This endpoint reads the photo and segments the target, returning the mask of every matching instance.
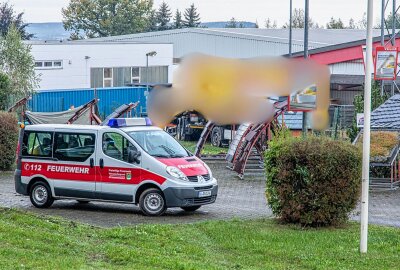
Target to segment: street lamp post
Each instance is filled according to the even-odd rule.
[[[156,51],[153,51],[146,53],[146,91],[145,95],[146,99],[146,107],[147,105],[147,98],[149,91],[149,57],[153,57],[157,55],[157,53]]]

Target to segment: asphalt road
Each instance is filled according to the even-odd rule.
[[[14,189],[13,177],[12,173],[6,173],[0,174],[0,207],[9,207],[26,210],[41,214],[57,216],[97,226],[106,227],[122,226],[146,223],[189,223],[199,221],[218,219],[245,218],[258,218],[271,216],[271,212],[267,206],[264,194],[265,186],[265,181],[260,177],[249,177],[245,180],[241,180],[232,172],[225,168],[225,164],[209,164],[219,184],[219,192],[216,203],[203,206],[194,213],[187,213],[178,208],[167,209],[167,213],[160,217],[149,217],[142,215],[138,207],[127,204],[123,204],[92,202],[88,204],[80,204],[73,200],[65,200],[55,201],[53,205],[47,209],[38,209],[32,206],[28,197],[17,194]]]
[[[138,207],[133,205],[93,202],[83,205],[71,200],[56,201],[49,209],[38,209],[32,206],[27,196],[22,196],[15,193],[12,173],[0,173],[0,207],[10,207],[34,212],[39,214],[57,216],[101,227],[110,227],[131,225],[147,223],[189,223],[208,220],[237,218],[248,219],[267,217],[273,216],[267,205],[264,194],[265,182],[262,176],[246,177],[244,181],[237,178],[236,174],[225,168],[225,164],[219,163],[211,163],[210,166],[219,183],[219,193],[216,203],[204,206],[194,213],[188,213],[178,209],[169,209],[162,217],[151,217],[143,216]],[[400,190],[395,191],[375,192],[370,193],[369,221],[373,223],[400,227]],[[353,213],[352,219],[358,221],[359,206]]]

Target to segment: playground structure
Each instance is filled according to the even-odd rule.
[[[263,160],[262,156],[267,147],[266,141],[270,140],[273,131],[280,126],[278,118],[281,115],[288,109],[288,100],[279,102],[275,102],[274,105],[275,110],[273,118],[266,122],[257,124],[245,123],[239,126],[229,147],[228,153],[225,158],[228,162],[228,168],[238,173],[239,178],[243,178],[245,176],[245,172],[256,172],[263,171]],[[201,152],[207,139],[215,125],[214,123],[209,121],[204,129],[196,146],[195,153],[194,153],[197,157],[201,157]]]
[[[30,124],[74,124],[103,125],[107,123],[110,118],[118,118],[122,116],[131,116],[131,111],[138,106],[139,102],[126,104],[120,106],[103,121],[99,117],[96,112],[99,99],[95,98],[84,104],[76,108],[71,108],[70,110],[58,112],[32,112],[27,110],[27,104],[30,99],[29,97],[25,97],[16,102],[13,106],[8,109],[8,112],[16,112],[20,109],[21,110],[19,116],[21,122],[26,122]]]

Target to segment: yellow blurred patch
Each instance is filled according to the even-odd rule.
[[[222,58],[199,54],[195,54],[185,58],[174,75],[172,88],[159,87],[152,90],[148,98],[148,115],[156,126],[164,127],[173,120],[174,116],[185,111],[195,110],[199,112],[209,120],[221,125],[230,124],[238,124],[246,122],[259,123],[270,120],[273,114],[273,103],[268,97],[289,96],[300,89],[305,89],[311,85],[315,85],[317,91],[310,89],[304,91],[304,95],[316,95],[316,108],[312,113],[312,126],[316,129],[324,129],[328,123],[330,75],[329,68],[309,60],[301,59],[289,59],[281,57],[275,58],[266,58],[242,60]]]

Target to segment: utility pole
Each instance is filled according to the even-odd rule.
[[[292,55],[292,0],[290,0],[290,6],[289,23],[289,56],[291,59]]]
[[[363,142],[362,172],[362,185],[361,208],[360,253],[367,253],[368,233],[368,214],[369,192],[369,181],[370,159],[370,132],[371,104],[371,83],[372,78],[371,74],[372,72],[371,68],[372,64],[372,34],[373,12],[373,0],[368,0],[367,13],[366,55],[366,60],[364,90],[364,119]]]
[[[393,1],[392,4],[392,46],[395,46],[396,27],[397,20],[396,19],[397,12],[396,9],[396,0],[391,0]]]
[[[308,42],[309,22],[309,0],[305,0],[305,12],[304,31],[304,58],[308,58]],[[307,134],[307,114],[304,110],[302,118],[302,130],[303,136],[306,136]]]

